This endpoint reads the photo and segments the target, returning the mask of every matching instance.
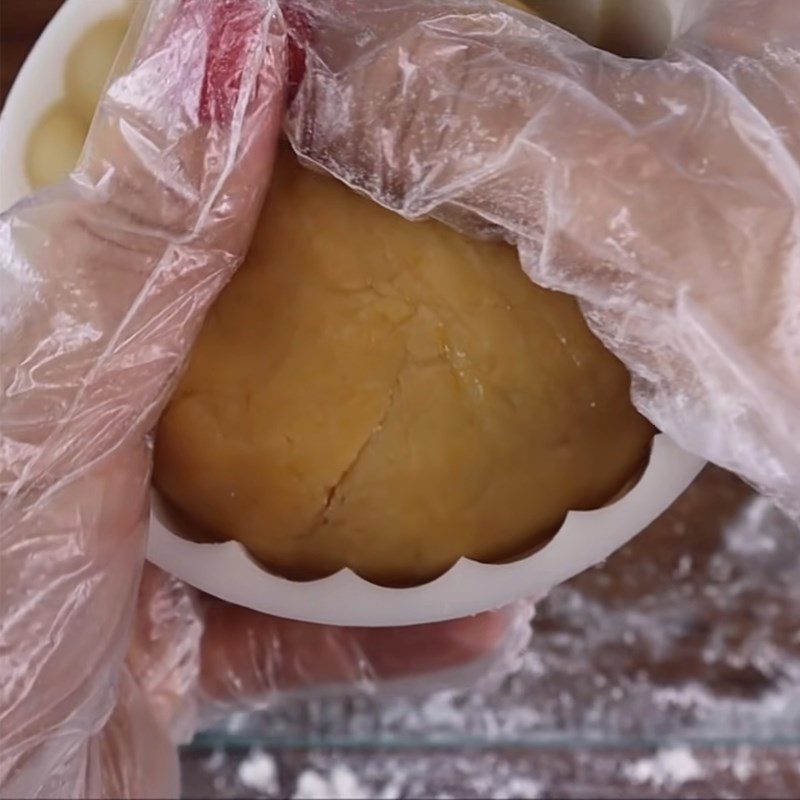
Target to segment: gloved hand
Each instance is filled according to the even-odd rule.
[[[269,178],[284,102],[287,49],[285,26],[275,0],[155,0],[150,14],[139,20],[132,61],[110,85],[78,171],[63,184],[22,202],[0,218],[0,335],[2,339],[0,473],[2,627],[0,633],[0,792],[4,796],[164,797],[178,792],[176,741],[189,735],[204,712],[262,703],[269,692],[324,682],[369,682],[458,663],[486,654],[505,639],[513,611],[450,624],[393,631],[332,629],[286,622],[203,599],[157,570],[149,569],[141,582],[148,514],[151,430],[207,308],[244,255]]]
[[[291,1],[304,43],[306,72],[286,123],[294,146],[305,158],[410,219],[435,216],[473,233],[503,236],[518,246],[524,268],[537,283],[576,295],[593,330],[632,370],[634,402],[648,418],[685,448],[741,474],[800,521],[800,17],[797,0],[711,0],[705,16],[656,61],[627,60],[597,50],[528,13],[480,0]]]

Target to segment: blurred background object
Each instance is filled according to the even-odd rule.
[[[219,728],[202,734],[183,753],[186,797],[398,798],[403,797],[760,797],[793,798],[800,796],[800,532],[767,503],[730,474],[709,466],[679,502],[633,542],[606,562],[557,589],[538,607],[531,642],[513,672],[482,691],[440,691],[428,696],[285,698],[265,712],[232,718]],[[0,79],[3,103],[20,65],[61,0],[27,0],[25,4],[4,0],[0,25]],[[78,136],[67,124],[58,136]]]

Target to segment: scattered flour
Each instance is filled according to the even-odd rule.
[[[205,762],[203,766],[205,770],[212,773],[217,772],[225,766],[227,762],[227,755],[224,749],[219,748],[214,750]]]
[[[517,776],[510,779],[507,784],[500,792],[493,796],[499,800],[537,800],[544,795],[546,788],[544,784],[538,780],[530,778],[521,777]]]
[[[701,779],[704,773],[701,765],[690,750],[686,747],[681,746],[660,750],[652,757],[639,760],[624,766],[623,770],[627,777],[635,783],[651,785],[656,788],[675,788],[689,782]]]
[[[524,774],[501,760],[489,755],[442,753],[432,771],[442,785],[434,788],[431,783],[431,766],[422,759],[418,762],[405,756],[384,754],[358,759],[355,769],[339,760],[332,762],[325,756],[311,755],[308,768],[299,774],[292,800],[398,800],[402,797],[430,797],[434,800],[449,800],[454,797],[477,797],[495,800],[538,800],[545,791],[545,785],[537,779]],[[453,794],[450,785],[455,791],[469,794]]]
[[[249,756],[240,763],[238,770],[238,779],[244,786],[264,794],[272,794],[278,789],[278,772],[275,759],[270,755],[260,750],[253,750]]]

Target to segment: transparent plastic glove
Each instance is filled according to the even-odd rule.
[[[518,246],[524,268],[537,283],[577,295],[592,329],[631,368],[635,403],[656,425],[688,449],[743,475],[800,520],[800,16],[797,0],[711,0],[705,16],[656,61],[627,60],[599,51],[535,16],[486,0],[375,0],[370,2],[292,0],[299,36],[305,36],[305,76],[289,112],[287,131],[301,156],[408,218],[439,217],[472,233],[504,236]]]
[[[132,62],[110,83],[80,168],[67,182],[27,200],[0,217],[0,334],[2,341],[0,428],[0,539],[2,615],[0,639],[0,795],[11,797],[163,797],[178,794],[177,742],[189,738],[197,725],[235,707],[258,707],[274,692],[333,683],[373,687],[381,680],[423,673],[493,655],[501,660],[523,631],[528,612],[523,608],[453,623],[392,631],[324,628],[278,620],[205,598],[151,566],[142,573],[148,515],[150,444],[148,436],[209,304],[244,255],[269,180],[282,112],[288,51],[282,14],[273,0],[156,0],[131,41]]]

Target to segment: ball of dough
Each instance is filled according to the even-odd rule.
[[[379,584],[410,585],[437,577],[463,555],[488,562],[511,558],[535,547],[555,531],[568,510],[597,508],[620,490],[643,463],[654,430],[631,406],[627,370],[589,331],[573,298],[535,286],[523,273],[513,247],[470,239],[435,221],[408,222],[326,176],[304,169],[284,150],[248,259],[209,312],[187,369],[158,425],[154,481],[168,501],[199,531],[215,540],[239,539],[267,568],[298,579],[326,576],[346,566]]]
[[[64,178],[74,169],[80,157],[96,107],[128,27],[132,7],[124,15],[107,19],[88,29],[71,50],[67,60],[65,79],[66,87],[66,98],[47,113],[32,132],[26,146],[26,172],[32,188],[36,189],[55,183]]]
[[[100,22],[88,30],[80,39],[71,51],[67,61],[65,78],[68,102],[87,124],[91,123],[107,80],[127,31],[129,22],[127,18],[115,17]]]
[[[76,165],[82,151],[88,130],[87,124],[70,108],[65,104],[60,104],[47,113],[38,124],[29,138],[26,156],[26,171],[32,188],[37,189],[57,182],[69,175]]]

